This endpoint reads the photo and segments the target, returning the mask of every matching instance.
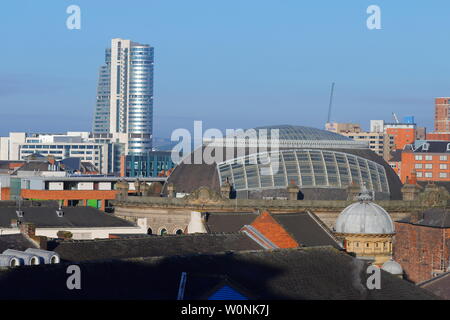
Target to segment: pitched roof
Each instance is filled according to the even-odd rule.
[[[57,241],[48,243],[48,248],[60,254],[62,259],[68,261],[83,261],[105,259],[118,259],[163,256],[208,253],[245,250],[257,250],[262,249],[257,243],[244,234],[207,234],[185,235],[151,236],[114,239],[105,239],[70,241]]]
[[[401,160],[401,158],[403,150],[399,149],[396,150],[392,151],[391,150],[390,155],[391,157],[389,161],[392,162],[400,162]]]
[[[264,236],[273,243],[280,248],[295,248],[301,246],[268,212],[264,212],[254,220],[251,226],[256,229]]]
[[[69,290],[63,285],[67,280],[67,264],[41,265],[0,271],[0,299],[146,299],[173,300],[177,299],[182,271],[187,273],[186,290],[190,290],[188,298],[203,297],[213,286],[199,284],[197,279],[189,275],[206,274],[224,277],[246,289],[257,299],[266,300],[281,299],[296,300],[317,299],[321,300],[340,299],[382,299],[386,300],[405,299],[436,299],[437,296],[381,270],[381,290],[368,290],[366,286],[368,275],[366,271],[367,264],[348,255],[330,247],[324,248],[316,248],[287,249],[270,251],[252,251],[231,253],[162,257],[135,260],[105,261],[79,263],[82,276],[82,290]]]
[[[30,172],[39,171],[63,171],[58,167],[54,170],[49,168],[50,164],[48,161],[34,160],[36,161],[31,161],[27,162],[22,166],[17,169],[12,175],[17,175],[18,170],[19,171],[28,171],[26,172],[32,171]]]
[[[341,247],[335,238],[332,232],[325,224],[321,222],[319,218],[310,212],[298,212],[300,213],[282,214],[273,214],[273,218],[302,246],[332,246],[338,249],[341,249]]]
[[[449,141],[426,141],[426,142],[422,144],[413,151],[413,152],[418,153],[450,153],[450,150],[447,150],[447,147],[450,143]],[[428,149],[424,148],[424,147],[427,143],[428,145]]]
[[[131,227],[136,226],[131,222],[118,218],[112,215],[91,207],[63,207],[64,216],[59,218],[56,213],[57,207],[46,206],[44,207],[20,207],[24,214],[22,218],[18,218],[16,211],[18,209],[15,207],[0,207],[0,227],[8,228],[11,227],[11,220],[15,219],[25,223],[32,223],[37,227],[60,228],[64,227],[79,228],[113,227]]]
[[[450,228],[450,211],[442,208],[432,208],[425,211],[420,214],[421,219],[416,222],[413,222],[413,217],[409,216],[402,220],[397,222],[404,223],[408,223],[416,225],[432,227],[443,228]]]
[[[437,277],[427,281],[418,284],[418,286],[427,290],[438,296],[443,299],[450,300],[450,272],[447,272]]]
[[[243,226],[251,224],[259,215],[256,213],[244,213],[229,212],[225,213],[207,213],[206,218],[206,222],[207,228],[210,233],[230,233],[237,232],[242,229]]]
[[[8,249],[11,249],[23,251],[29,248],[36,248],[37,246],[36,244],[27,238],[22,234],[11,234],[9,235],[0,235],[0,254],[4,251]]]

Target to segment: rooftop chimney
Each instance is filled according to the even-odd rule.
[[[34,224],[32,223],[23,223],[19,225],[20,231],[22,233],[27,236],[31,237],[35,236],[35,232],[36,228]]]
[[[193,212],[195,211],[191,212],[191,218],[187,228],[187,232],[188,234],[201,233],[207,233],[207,231],[203,215],[201,212]]]

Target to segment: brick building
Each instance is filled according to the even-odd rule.
[[[400,149],[404,149],[405,145],[412,144],[416,141],[416,124],[409,124],[395,123],[393,124],[385,124],[385,133],[389,135],[394,137],[394,149],[396,150]]]
[[[449,133],[450,131],[450,119],[449,114],[450,102],[450,98],[448,97],[443,97],[441,98],[436,98],[435,101],[435,123],[434,128],[436,133]]]
[[[416,173],[417,181],[450,181],[450,142],[440,141],[426,141],[416,147],[412,146],[405,149],[401,154],[401,164],[400,177],[402,182],[405,183],[408,177],[411,177],[415,171]]]
[[[395,222],[396,235],[394,241],[394,259],[403,267],[407,279],[417,283],[429,280],[446,272],[449,268],[450,238],[450,212],[443,209],[434,208],[399,221]]]

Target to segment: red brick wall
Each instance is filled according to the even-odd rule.
[[[413,144],[415,141],[416,134],[416,130],[411,128],[412,129],[406,128],[387,128],[386,131],[387,134],[394,136],[395,149],[399,149],[403,150],[406,144]]]
[[[268,212],[263,212],[259,217],[254,220],[251,226],[255,228],[267,238],[279,247],[282,248],[296,248],[300,246],[289,234],[282,226],[278,224]]]
[[[448,133],[427,133],[426,138],[427,140],[444,141],[448,141],[450,144],[450,134]]]
[[[413,169],[417,173],[422,173],[422,176],[417,176],[417,181],[450,181],[450,156],[445,153],[414,153],[410,151],[402,151],[401,162],[400,178],[403,184],[407,181],[407,177],[411,177]],[[430,178],[425,177],[426,172],[432,172],[432,177]],[[441,171],[443,173],[447,173],[447,178],[441,178],[440,175]],[[448,169],[440,169],[440,164],[446,164]],[[415,166],[417,164],[422,164],[422,169],[416,169]],[[426,164],[431,164],[433,169],[426,169]],[[422,160],[415,160],[416,155],[422,156]],[[440,160],[440,156],[447,156],[447,160]],[[426,156],[432,156],[432,160],[426,160]]]
[[[394,254],[394,259],[401,264],[408,279],[417,283],[431,279],[433,270],[440,270],[441,258],[445,260],[445,268],[448,268],[450,239],[450,229],[435,228],[413,225],[405,223],[401,223],[395,222],[396,232],[393,246]]]
[[[22,189],[21,194],[22,198],[27,199],[54,200],[64,200],[64,205],[68,205],[68,200],[87,200],[91,199],[102,200],[102,205],[101,209],[103,210],[105,206],[105,200],[111,200],[115,199],[117,192],[116,190],[34,190]]]
[[[448,102],[450,98],[437,98],[435,101],[435,132],[450,132],[450,124],[448,110],[449,110],[449,106]]]
[[[0,200],[10,200],[10,188],[0,188],[0,194],[1,192]]]

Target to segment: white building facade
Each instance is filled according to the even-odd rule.
[[[141,154],[152,150],[153,110],[153,48],[148,45],[134,42],[124,39],[116,38],[112,39],[111,48],[106,49],[105,56],[105,65],[100,67],[97,91],[97,101],[94,114],[93,129],[94,135],[111,135],[112,141],[126,144],[123,153],[132,153]]]

